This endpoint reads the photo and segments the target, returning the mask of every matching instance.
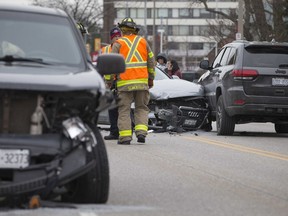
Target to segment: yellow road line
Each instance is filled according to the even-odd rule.
[[[278,154],[280,153],[271,152],[254,148],[244,146],[228,143],[221,142],[219,141],[209,139],[201,137],[183,137],[190,140],[192,140],[199,141],[208,144],[219,146],[226,148],[228,148],[239,151],[251,153],[263,156],[277,159],[281,160],[288,161],[288,155]]]

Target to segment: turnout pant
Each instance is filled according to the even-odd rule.
[[[118,119],[119,137],[119,141],[123,141],[132,140],[131,117],[130,115],[131,105],[133,101],[135,103],[134,116],[134,120],[135,128],[134,128],[136,136],[142,134],[145,136],[147,135],[148,125],[148,117],[149,111],[148,104],[150,97],[149,90],[138,90],[136,91],[118,91],[118,96],[120,100],[118,106]]]

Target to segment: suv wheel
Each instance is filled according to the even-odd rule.
[[[275,123],[274,127],[277,134],[278,133],[288,133],[288,124],[279,124]]]
[[[93,152],[87,153],[86,160],[90,161],[94,158],[96,158],[96,166],[87,173],[74,180],[66,185],[68,192],[62,195],[62,201],[66,202],[79,203],[106,203],[108,199],[109,187],[109,169],[108,158],[106,148],[101,134],[98,128],[93,126],[89,125],[93,130],[97,140],[97,145],[91,150]]]
[[[217,135],[232,135],[234,132],[235,126],[235,122],[234,118],[229,116],[226,112],[224,106],[223,100],[223,96],[221,95],[218,99],[217,104],[216,121],[217,131]]]

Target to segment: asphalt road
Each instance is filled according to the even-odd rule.
[[[235,136],[217,136],[215,131],[210,132],[196,131],[178,134],[160,133],[150,133],[145,144],[138,144],[135,137],[130,146],[117,145],[115,141],[106,141],[109,159],[111,180],[109,202],[104,205],[77,205],[77,209],[59,208],[42,208],[35,210],[11,210],[4,212],[0,212],[0,215],[44,215],[94,216],[101,215],[110,216],[115,215],[138,216],[177,216],[227,216],[288,216],[288,210],[288,138],[288,134],[280,135],[275,133],[272,124],[248,124],[237,126]],[[107,135],[109,131],[103,130],[102,134]]]

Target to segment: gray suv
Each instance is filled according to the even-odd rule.
[[[202,75],[198,82],[204,86],[206,96],[211,113],[211,120],[216,122],[218,135],[232,135],[234,132],[235,124],[239,124],[253,122],[270,122],[274,123],[276,133],[288,133],[288,43],[263,42],[235,41],[225,45],[220,51],[211,65],[208,60],[202,60],[199,67],[208,71]]]

